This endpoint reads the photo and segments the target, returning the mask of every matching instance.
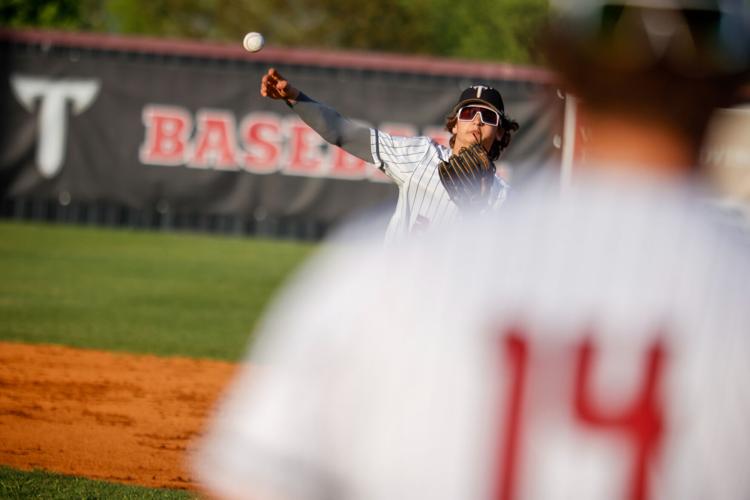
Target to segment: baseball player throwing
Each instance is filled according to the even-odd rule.
[[[330,245],[270,313],[249,359],[255,364],[237,379],[213,422],[200,455],[200,474],[211,491],[231,497],[262,499],[437,500],[742,500],[750,498],[750,438],[747,431],[750,402],[750,240],[703,201],[709,192],[696,164],[711,111],[730,102],[750,71],[750,30],[747,7],[740,2],[637,0],[591,1],[557,0],[546,46],[565,83],[582,99],[590,132],[585,161],[575,166],[572,186],[561,199],[557,172],[529,187],[498,217],[466,217],[455,228],[437,230],[397,248],[368,244]]]
[[[369,163],[375,164],[395,182],[399,189],[397,206],[387,229],[386,240],[392,241],[439,224],[452,221],[462,212],[491,210],[499,207],[505,200],[509,186],[495,174],[493,162],[509,144],[513,133],[518,129],[518,124],[506,115],[502,97],[496,89],[481,85],[475,85],[464,90],[446,120],[446,129],[451,133],[450,148],[441,145],[426,137],[398,137],[358,124],[325,105],[315,101],[291,85],[272,67],[262,79],[260,91],[262,96],[283,100],[313,129],[326,141]],[[474,154],[459,155],[478,143],[481,148],[474,148]]]

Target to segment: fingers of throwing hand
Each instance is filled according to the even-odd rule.
[[[287,97],[289,83],[273,68],[268,70],[267,74],[263,76],[261,86],[261,96],[277,99],[282,99]]]

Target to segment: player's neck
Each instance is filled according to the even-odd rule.
[[[682,134],[656,123],[643,123],[619,117],[588,115],[585,122],[590,129],[590,140],[585,146],[585,164],[591,168],[629,170],[635,174],[667,178],[685,177],[691,173],[697,159],[695,145],[689,142]]]

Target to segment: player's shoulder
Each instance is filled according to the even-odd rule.
[[[421,147],[423,148],[430,147],[434,142],[430,137],[422,135],[407,135],[389,132],[379,128],[370,129],[374,139],[380,142],[390,143],[401,146]]]
[[[451,156],[452,152],[451,148],[439,142],[433,138],[428,136],[416,136],[415,138],[422,147],[433,154],[425,155],[428,157],[432,157],[442,161],[446,160]]]
[[[411,156],[418,154],[423,154],[433,150],[442,159],[447,158],[450,154],[450,149],[429,136],[421,135],[408,136],[391,134],[378,129],[371,129],[371,135],[373,146],[378,145],[381,147],[388,148],[393,154]]]

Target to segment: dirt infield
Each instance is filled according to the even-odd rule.
[[[186,464],[186,457],[216,399],[236,369],[236,365],[214,361],[134,355],[42,345],[30,345],[0,342],[0,464],[24,470],[36,468],[97,479],[156,487],[193,489],[197,487]]]

